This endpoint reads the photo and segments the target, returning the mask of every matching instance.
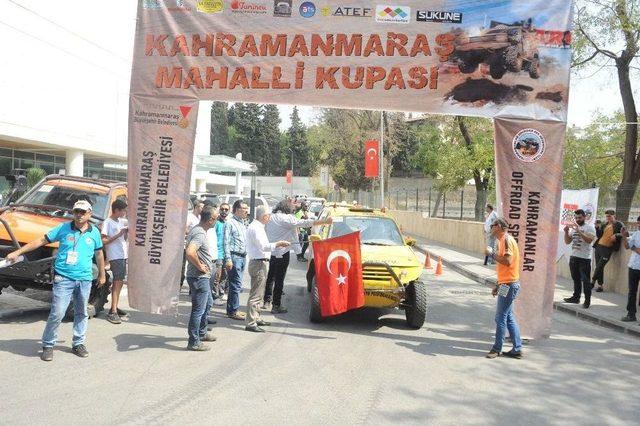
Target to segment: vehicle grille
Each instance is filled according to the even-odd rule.
[[[393,283],[393,279],[391,275],[388,270],[384,267],[378,266],[370,266],[368,265],[363,267],[363,280],[368,287],[375,286],[380,286],[382,287],[391,285]]]

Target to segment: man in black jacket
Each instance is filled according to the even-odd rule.
[[[595,292],[603,292],[604,267],[608,262],[613,252],[617,252],[620,248],[622,237],[624,230],[624,224],[616,219],[614,210],[606,210],[605,215],[606,221],[596,227],[596,240],[594,244],[596,264],[592,280],[592,286],[599,284]]]

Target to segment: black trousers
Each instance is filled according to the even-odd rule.
[[[627,309],[629,316],[635,316],[637,311],[636,305],[638,289],[639,284],[640,280],[640,270],[628,268],[628,284],[629,288]]]
[[[268,274],[265,288],[264,301],[273,303],[273,306],[280,306],[286,273],[290,259],[290,252],[288,252],[280,258],[273,256],[270,257]]]
[[[612,248],[596,245],[595,250],[595,259],[596,263],[592,280],[593,284],[597,282],[600,285],[602,285],[604,281],[604,267],[608,262],[612,253]]]
[[[300,232],[299,237],[299,242],[300,242],[302,246],[301,253],[299,256],[304,257],[306,251],[309,245],[309,241],[310,229],[305,229],[305,231],[304,232]]]
[[[574,284],[574,289],[573,298],[580,299],[582,291],[584,290],[585,300],[590,300],[591,296],[591,282],[590,278],[591,270],[591,260],[572,256],[570,258],[569,265],[571,274]]]

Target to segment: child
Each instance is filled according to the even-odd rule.
[[[126,243],[128,229],[124,218],[126,214],[127,203],[122,199],[118,199],[113,202],[111,207],[112,211],[110,217],[105,220],[102,226],[102,241],[105,247],[106,257],[113,275],[113,279],[111,301],[111,307],[106,319],[113,324],[121,324],[121,317],[127,314],[118,308],[119,297],[126,275],[127,263],[127,241]]]

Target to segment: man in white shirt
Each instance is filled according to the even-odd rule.
[[[186,226],[186,230],[185,234],[188,234],[194,226],[198,225],[200,221],[200,215],[204,205],[203,201],[195,200],[193,210],[188,214]]]
[[[116,199],[111,206],[112,212],[110,216],[103,222],[101,232],[101,237],[105,252],[113,277],[113,281],[111,295],[111,308],[107,316],[107,320],[113,324],[121,324],[121,317],[127,314],[118,308],[120,293],[126,276],[127,264],[127,243],[126,238],[128,230],[125,219],[127,204],[123,199]]]
[[[484,231],[486,239],[487,248],[491,248],[490,253],[495,252],[495,246],[496,242],[495,238],[492,234],[491,229],[492,224],[498,217],[491,204],[486,204],[486,210],[487,216],[484,225]],[[496,264],[492,254],[485,255],[484,265],[491,264]]]
[[[640,280],[640,230],[633,233],[630,237],[623,238],[623,243],[625,248],[632,251],[628,264],[628,286],[629,288],[627,310],[627,315],[620,320],[626,322],[634,322],[638,319],[636,318],[637,306],[637,299],[638,287]],[[637,216],[637,223],[639,230],[640,228],[640,216]]]
[[[264,206],[256,207],[255,219],[248,228],[246,234],[246,244],[247,256],[249,259],[248,270],[251,280],[251,287],[247,307],[246,323],[245,330],[253,332],[262,332],[266,331],[260,327],[271,325],[260,318],[260,305],[265,287],[267,275],[267,270],[272,250],[279,247],[287,247],[291,244],[287,241],[283,240],[274,243],[270,243],[265,232],[265,225],[270,221],[270,215]]]
[[[584,309],[589,308],[591,295],[591,256],[592,250],[591,245],[596,236],[596,230],[594,226],[585,222],[585,212],[581,209],[577,209],[574,213],[575,224],[570,225],[564,227],[564,240],[565,244],[572,244],[572,250],[569,263],[571,274],[574,284],[574,291],[572,296],[563,300],[568,303],[579,303],[582,291],[584,291],[585,299],[583,305]]]

